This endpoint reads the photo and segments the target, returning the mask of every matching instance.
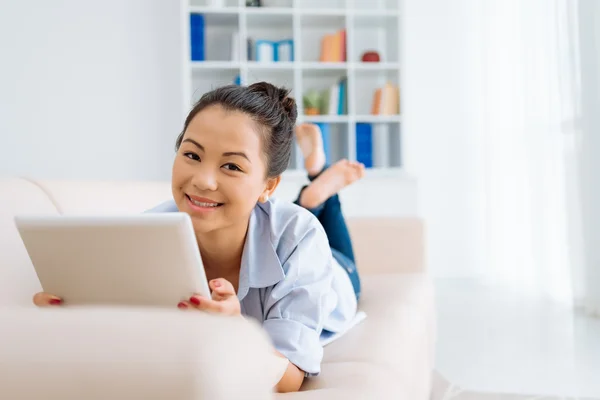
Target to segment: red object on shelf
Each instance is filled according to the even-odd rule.
[[[364,62],[378,62],[380,61],[380,57],[378,52],[374,51],[368,51],[364,53],[363,54],[361,60]]]

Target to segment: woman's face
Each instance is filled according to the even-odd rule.
[[[279,179],[266,179],[266,165],[262,150],[262,141],[255,122],[245,113],[234,111],[227,111],[219,105],[206,107],[193,118],[184,134],[183,140],[175,158],[172,173],[172,192],[179,210],[190,215],[196,232],[203,233],[247,223],[249,216],[257,201],[263,199],[265,194],[275,189]]]

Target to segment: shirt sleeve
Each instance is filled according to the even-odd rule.
[[[324,350],[320,342],[320,336],[326,319],[335,307],[337,300],[336,295],[332,288],[333,272],[332,255],[326,235],[320,226],[311,228],[294,249],[283,266],[286,275],[284,279],[272,287],[265,300],[265,318],[263,326],[271,338],[276,349],[292,363],[305,372],[306,376],[319,375]]]

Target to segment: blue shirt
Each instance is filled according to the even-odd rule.
[[[333,258],[327,237],[319,221],[308,211],[292,203],[274,199],[257,204],[251,214],[242,257],[237,296],[240,302],[242,314],[258,321],[269,335],[275,348],[309,376],[318,375],[323,355],[323,349],[320,340],[324,332],[339,332],[356,314],[356,299],[349,278],[344,270]],[[150,212],[178,212],[177,207],[173,200],[153,208]]]

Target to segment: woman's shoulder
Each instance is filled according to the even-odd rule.
[[[306,209],[291,202],[275,198],[263,203],[259,203],[259,208],[263,217],[267,219],[273,243],[277,248],[282,245],[296,247],[305,237],[314,235],[321,236],[326,240],[326,236],[320,223],[316,217]]]

